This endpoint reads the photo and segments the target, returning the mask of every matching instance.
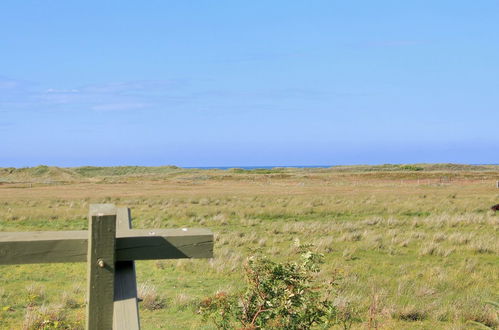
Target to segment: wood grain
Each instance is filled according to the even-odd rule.
[[[88,245],[87,270],[87,287],[88,301],[86,309],[86,330],[111,330],[113,321],[114,282],[115,272],[115,249],[116,227],[116,208],[110,204],[94,204],[90,205],[89,218]]]
[[[213,233],[206,229],[185,229],[156,229],[152,230],[134,229],[127,231],[117,231],[116,246],[116,261],[188,258],[213,258]],[[88,231],[41,231],[36,232],[0,232],[0,265],[17,264],[75,262],[87,262],[87,253]]]
[[[113,329],[118,330],[126,329],[131,330],[140,329],[140,325],[138,307],[136,278],[135,265],[134,261],[118,261],[115,265],[114,301],[113,320]],[[117,208],[117,231],[127,231],[131,229],[131,218],[130,209],[126,208]]]

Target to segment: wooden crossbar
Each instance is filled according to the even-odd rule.
[[[91,204],[89,215],[89,231],[47,231],[25,232],[0,232],[0,265],[73,262],[87,262],[88,294],[86,321],[86,330],[115,330],[119,329],[134,330],[140,329],[137,301],[137,289],[134,260],[195,258],[213,258],[213,233],[205,229],[158,229],[144,230],[131,229],[131,217],[129,208],[117,208],[111,204]]]
[[[191,258],[213,258],[213,233],[205,229],[185,229],[155,229],[151,230],[139,229],[133,229],[126,231],[117,231],[116,236],[116,261],[166,259]],[[0,232],[0,265],[17,264],[72,262],[87,262],[88,231],[39,231],[37,232]]]

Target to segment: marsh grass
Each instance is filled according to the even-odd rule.
[[[166,298],[160,294],[158,290],[154,285],[147,283],[142,283],[138,285],[138,296],[140,304],[140,307],[150,311],[158,310],[162,309],[166,307]]]
[[[221,290],[237,290],[242,284],[242,266],[247,257],[257,251],[283,261],[296,254],[299,245],[310,244],[327,258],[318,277],[324,281],[338,277],[339,294],[337,303],[345,313],[356,314],[355,328],[365,328],[370,324],[389,329],[436,328],[465,328],[468,321],[478,322],[493,328],[499,325],[494,309],[485,302],[499,300],[497,295],[499,279],[498,247],[499,216],[487,209],[499,201],[499,194],[494,185],[499,172],[438,172],[389,170],[356,172],[351,169],[283,170],[279,173],[183,170],[171,168],[145,175],[138,168],[134,174],[124,177],[118,171],[108,177],[104,169],[83,169],[80,181],[61,185],[44,185],[22,188],[0,185],[0,231],[58,230],[81,230],[87,227],[86,215],[90,203],[108,202],[131,207],[134,228],[208,227],[215,232],[215,260],[169,260],[137,262],[137,280],[147,286],[141,290],[141,320],[144,329],[155,329],[159,325],[186,328],[201,328],[201,319],[191,308],[200,299]],[[36,313],[45,313],[47,306],[57,307],[68,322],[77,322],[84,314],[85,264],[53,264],[47,265],[4,266],[0,272],[0,328],[10,329],[21,328],[25,318],[36,319]],[[439,184],[439,177],[453,177],[450,182]],[[42,169],[36,178],[44,177],[51,171]]]

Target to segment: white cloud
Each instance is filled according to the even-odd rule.
[[[130,110],[141,109],[152,106],[150,105],[152,104],[144,103],[111,103],[107,104],[103,104],[95,105],[91,107],[92,110],[101,111],[111,111]]]
[[[0,76],[0,90],[4,90],[3,91],[7,90],[14,91],[19,90],[23,90],[33,84],[31,83],[26,81],[15,79],[8,78],[3,76]]]
[[[56,89],[50,88],[46,90],[46,93],[54,93],[63,94],[73,93],[77,93],[81,92],[77,89]]]
[[[112,83],[100,84],[86,86],[81,88],[82,91],[90,93],[105,93],[103,94],[114,93],[118,94],[125,93],[138,92],[158,90],[167,90],[176,89],[184,84],[185,82],[178,80],[146,80],[142,81],[133,81]]]
[[[186,98],[184,86],[188,82],[184,80],[160,80],[138,81],[119,82],[95,85],[90,85],[78,87],[66,86],[58,88],[36,84],[19,80],[11,79],[0,76],[0,112],[5,112],[22,110],[41,111],[49,110],[74,111],[94,110],[99,111],[123,111],[149,108],[156,104],[166,103],[170,104],[174,103],[185,102]]]

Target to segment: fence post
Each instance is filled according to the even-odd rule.
[[[111,204],[91,204],[89,212],[89,230],[87,262],[88,300],[86,311],[86,330],[111,330],[113,321],[114,280],[115,272],[115,251],[116,229],[116,218],[117,214],[116,207]]]
[[[138,309],[136,275],[134,261],[117,261],[115,270],[114,305],[113,329],[118,330],[139,330],[140,326]],[[127,231],[131,229],[131,216],[130,209],[126,208],[117,208],[117,231]]]

